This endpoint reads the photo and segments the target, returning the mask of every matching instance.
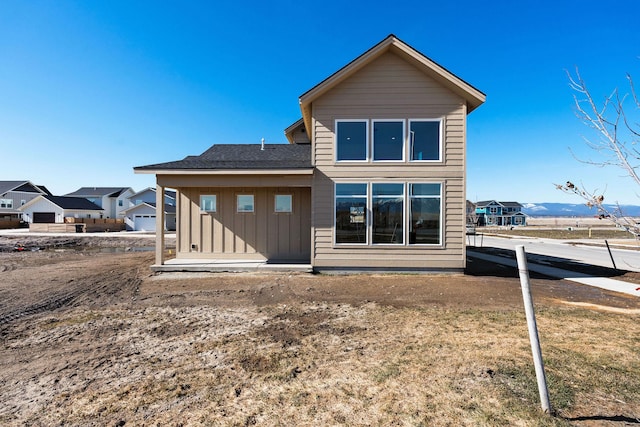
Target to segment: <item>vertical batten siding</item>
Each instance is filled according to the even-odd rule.
[[[310,200],[310,188],[270,187],[248,188],[230,187],[189,187],[179,189],[180,217],[179,221],[180,235],[177,251],[177,258],[189,258],[264,259],[309,261],[311,241]],[[275,213],[274,199],[276,194],[291,194],[293,198],[294,208],[292,213]],[[217,213],[200,213],[199,200],[201,194],[217,194]],[[236,213],[236,198],[238,194],[254,194],[254,212]],[[191,249],[192,244],[197,248]]]
[[[313,124],[313,161],[317,168],[314,184],[314,231],[313,265],[318,268],[363,267],[457,269],[464,268],[465,174],[466,107],[464,100],[393,53],[388,52],[318,99],[312,104]],[[333,244],[334,182],[342,179],[364,182],[391,180],[398,182],[443,182],[442,198],[443,246],[356,247],[341,247]],[[336,119],[424,119],[437,118],[444,120],[443,138],[444,142],[442,163],[354,163],[336,164],[334,157],[334,128]]]

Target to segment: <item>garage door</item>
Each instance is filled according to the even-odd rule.
[[[156,215],[134,215],[134,229],[137,231],[156,231]]]
[[[33,222],[36,223],[55,223],[55,213],[51,212],[34,212],[33,215]]]

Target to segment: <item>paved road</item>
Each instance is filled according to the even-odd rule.
[[[589,264],[607,267],[614,267],[606,247],[587,246],[579,244],[570,244],[577,241],[564,241],[552,239],[528,238],[504,238],[492,236],[475,235],[477,236],[468,236],[467,242],[469,247],[492,247],[513,250],[518,245],[524,245],[525,251],[529,253],[567,259]],[[611,249],[617,269],[640,272],[640,251],[620,249]]]

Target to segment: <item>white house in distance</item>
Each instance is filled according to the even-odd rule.
[[[156,231],[156,189],[150,187],[130,196],[129,201],[132,206],[122,212],[125,217],[125,222],[127,230],[142,231]],[[165,190],[164,195],[164,218],[165,230],[172,231],[176,229],[176,195],[175,191]]]
[[[19,208],[40,195],[50,194],[48,190],[44,187],[35,185],[26,179],[21,181],[0,181],[0,219],[13,220],[17,221],[21,219],[22,213]]]
[[[84,218],[102,218],[104,211],[103,209],[87,199],[77,197],[55,196],[46,194],[36,197],[19,208],[24,221],[30,223],[64,223],[65,217]]]
[[[131,187],[82,187],[74,192],[64,195],[68,197],[84,198],[96,204],[104,210],[104,217],[109,218],[123,218],[125,210],[131,206],[129,200],[135,192]]]

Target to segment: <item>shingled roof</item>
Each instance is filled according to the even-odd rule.
[[[236,169],[247,170],[274,169],[312,169],[310,145],[282,144],[265,144],[263,150],[261,144],[215,144],[199,156],[188,156],[182,160],[144,166],[135,167],[134,171],[169,170],[232,170]]]
[[[104,197],[102,196],[117,197],[129,188],[126,187],[81,187],[81,188],[71,193],[69,193],[65,196],[80,197]]]
[[[94,203],[84,198],[78,197],[57,196],[43,195],[42,197],[48,200],[63,209],[82,210],[89,210],[102,211],[103,209]]]

